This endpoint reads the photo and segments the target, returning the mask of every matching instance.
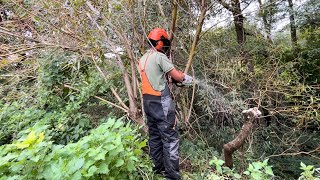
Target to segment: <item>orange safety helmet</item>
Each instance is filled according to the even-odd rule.
[[[170,46],[170,42],[168,38],[169,38],[167,33],[164,29],[160,28],[155,28],[149,33],[148,38],[151,42],[151,44],[157,49],[155,50],[162,51],[166,51]]]

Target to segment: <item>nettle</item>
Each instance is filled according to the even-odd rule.
[[[148,158],[144,158],[141,148],[146,147],[146,141],[140,141],[140,137],[136,129],[132,129],[129,123],[125,125],[122,121],[113,119],[108,119],[107,123],[104,123],[97,128],[91,131],[91,134],[82,138],[78,142],[65,145],[54,145],[51,140],[51,137],[45,136],[49,133],[48,126],[33,127],[21,133],[28,133],[17,141],[11,144],[0,146],[0,179],[6,179],[10,178],[15,179],[85,179],[95,178],[104,179],[136,179],[140,172],[152,172],[151,163]]]
[[[272,166],[268,165],[268,159],[267,159],[262,162],[255,162],[251,163],[245,172],[241,175],[235,172],[235,170],[224,166],[223,167],[224,161],[215,157],[213,157],[213,159],[208,163],[213,166],[214,166],[215,172],[213,173],[209,173],[206,177],[206,179],[210,179],[214,180],[219,179],[241,179],[245,177],[246,177],[250,179],[257,179],[266,180],[270,179],[275,176],[274,175],[272,170]]]

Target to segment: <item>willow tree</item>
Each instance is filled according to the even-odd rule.
[[[113,100],[105,101],[110,105],[115,107],[140,125],[144,126],[143,114],[141,110],[142,96],[138,86],[140,81],[138,70],[138,61],[142,54],[146,46],[145,40],[148,31],[157,26],[160,26],[166,29],[170,29],[170,38],[173,39],[175,32],[176,23],[179,23],[178,16],[180,1],[166,1],[155,3],[148,1],[137,1],[133,0],[125,1],[85,1],[71,0],[63,1],[50,0],[46,1],[32,1],[24,2],[8,1],[7,3],[18,10],[19,13],[16,18],[17,22],[26,21],[32,30],[31,36],[24,36],[24,31],[2,28],[0,33],[10,36],[22,38],[21,49],[10,50],[0,56],[5,57],[14,54],[35,49],[50,48],[61,48],[67,51],[72,51],[78,55],[79,59],[86,58],[91,60],[93,65],[104,79],[107,83],[113,78],[113,74],[104,67],[111,66],[118,67],[117,71],[121,74],[123,87],[125,87],[125,93],[116,85],[111,86],[109,90],[113,95]],[[197,26],[197,32],[190,50],[190,55],[187,67],[190,67],[191,63],[199,37],[207,9],[207,1],[202,0],[199,6],[201,13],[199,16],[199,22]],[[72,89],[77,89],[75,84],[67,83],[63,86]],[[172,12],[170,17],[166,17],[167,12]],[[33,43],[25,43],[25,40],[31,41]],[[186,2],[191,4],[194,2]],[[35,58],[37,56],[34,51]]]

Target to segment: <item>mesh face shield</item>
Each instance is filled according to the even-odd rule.
[[[150,45],[156,48],[157,48],[159,41],[161,41],[163,44],[161,49],[160,50],[158,49],[160,51],[164,53],[165,54],[167,54],[169,52],[171,45],[170,39],[169,41],[167,38],[166,38],[162,36],[161,36],[160,40],[157,40],[149,39],[148,42]]]
[[[171,46],[171,44],[170,40],[169,40],[165,38],[161,38],[162,43],[163,41],[163,45],[162,49],[165,54],[168,54],[170,50]]]

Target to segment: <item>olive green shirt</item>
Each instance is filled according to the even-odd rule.
[[[141,57],[140,61],[140,65],[143,70],[145,66],[145,71],[150,84],[154,90],[159,91],[163,91],[167,82],[165,75],[171,70],[174,69],[174,66],[165,54],[158,52],[150,50],[149,50]],[[148,60],[146,66],[144,65],[148,57]]]

